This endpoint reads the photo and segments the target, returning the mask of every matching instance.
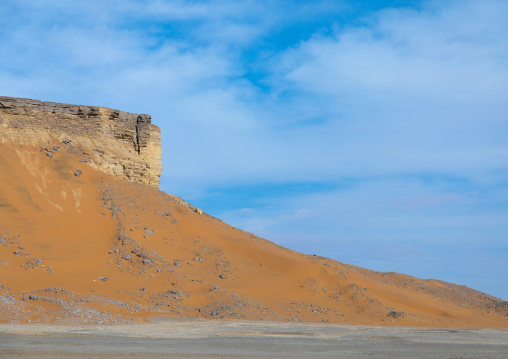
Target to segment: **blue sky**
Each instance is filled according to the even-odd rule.
[[[3,0],[0,4],[0,94],[51,101],[111,107],[137,113],[149,113],[163,132],[164,170],[160,189],[180,196],[225,221],[290,248],[381,271],[394,271],[466,285],[508,300],[508,41],[508,2],[499,0],[399,1],[262,1],[221,1],[113,0],[109,1]]]

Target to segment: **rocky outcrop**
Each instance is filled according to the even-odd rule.
[[[138,115],[108,108],[88,106],[72,105],[27,99],[7,97],[0,97],[0,142],[10,142],[19,145],[48,145],[58,141],[82,150],[89,156],[88,164],[100,170],[132,181],[148,184],[158,188],[162,171],[160,129],[151,123],[151,116],[144,114]]]

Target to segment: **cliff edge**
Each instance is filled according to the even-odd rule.
[[[63,144],[73,151],[82,155],[82,161],[106,173],[135,182],[143,183],[158,187],[162,170],[162,153],[160,129],[151,123],[151,116],[144,114],[140,115],[102,107],[74,105],[0,96],[0,142],[40,146],[47,150],[51,158],[53,150],[58,150],[58,145]]]

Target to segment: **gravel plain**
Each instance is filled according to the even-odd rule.
[[[455,358],[508,358],[508,330],[478,329],[456,329],[306,324],[294,323],[231,321],[173,321],[136,325],[22,325],[0,324],[0,358],[35,358],[39,359],[54,358],[209,358]]]

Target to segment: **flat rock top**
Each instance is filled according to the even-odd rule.
[[[32,99],[10,97],[4,96],[0,96],[0,110],[20,109],[35,110],[46,112],[66,114],[77,115],[98,115],[103,110],[114,113],[119,120],[124,121],[151,122],[151,116],[143,114],[141,115],[103,107],[67,104],[64,103],[48,102]]]

